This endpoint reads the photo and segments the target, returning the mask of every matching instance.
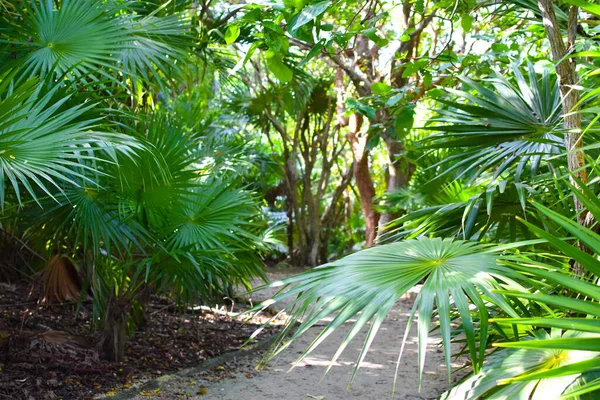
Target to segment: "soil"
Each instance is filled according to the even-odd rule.
[[[268,316],[257,318],[245,324],[228,310],[218,310],[196,307],[177,310],[169,301],[159,298],[152,298],[147,311],[148,322],[146,326],[138,330],[127,343],[126,358],[123,362],[105,362],[99,359],[95,346],[99,338],[97,332],[91,328],[92,316],[92,302],[85,302],[78,307],[74,303],[47,305],[41,305],[36,301],[39,296],[31,293],[31,283],[21,282],[14,284],[0,284],[0,399],[49,399],[86,399],[102,394],[109,396],[148,379],[197,365],[203,361],[224,353],[239,349]],[[275,333],[279,329],[275,326],[263,330],[256,340],[261,340]]]
[[[398,302],[383,324],[352,385],[347,388],[365,334],[355,339],[324,379],[324,371],[350,326],[337,330],[301,363],[296,363],[297,358],[320,332],[328,321],[320,322],[262,370],[255,369],[263,354],[249,351],[247,356],[232,359],[209,370],[174,376],[156,389],[143,391],[139,383],[195,366],[212,357],[238,349],[270,315],[266,315],[245,325],[234,313],[203,308],[177,312],[166,299],[153,298],[148,310],[149,324],[128,341],[126,352],[128,358],[122,363],[101,362],[93,344],[98,342],[98,334],[91,329],[91,304],[84,303],[77,313],[75,304],[40,305],[29,295],[30,287],[23,283],[14,285],[0,284],[0,399],[81,399],[97,397],[107,398],[133,387],[138,399],[290,400],[401,399],[421,399],[437,397],[449,387],[442,352],[435,337],[431,338],[427,354],[422,389],[418,388],[416,323],[411,331],[399,370],[395,395],[391,394],[400,342],[418,287]],[[273,282],[302,270],[269,270],[268,276]],[[274,293],[268,290],[250,295],[247,302],[255,303],[270,297]],[[257,340],[264,339],[276,333],[280,327],[275,326],[262,331]],[[464,360],[453,362],[453,368],[464,367]],[[286,304],[276,304],[279,309]]]

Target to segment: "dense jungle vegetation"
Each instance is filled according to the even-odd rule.
[[[600,197],[600,4],[583,0],[294,0],[249,2],[165,0],[0,0],[0,281],[26,280],[40,286],[40,302],[92,302],[92,331],[99,332],[97,348],[103,360],[123,360],[127,338],[146,322],[151,296],[169,299],[178,305],[225,303],[260,279],[266,280],[265,265],[286,264],[315,269],[274,284],[287,288],[259,308],[292,297],[291,318],[268,356],[276,355],[323,318],[330,317],[322,332],[302,356],[306,356],[344,322],[355,320],[332,363],[361,330],[369,330],[360,355],[363,360],[386,315],[402,295],[417,284],[422,284],[408,323],[418,324],[420,381],[431,331],[442,338],[449,380],[452,342],[459,343],[472,371],[441,398],[574,399],[600,397]],[[0,349],[10,345],[10,334],[0,327]],[[392,345],[402,361],[404,341]]]

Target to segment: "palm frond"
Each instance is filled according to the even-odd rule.
[[[189,194],[179,213],[171,213],[172,224],[169,229],[172,233],[167,241],[169,248],[187,248],[191,246],[201,249],[219,249],[226,251],[229,246],[233,249],[246,247],[246,243],[258,242],[257,238],[252,238],[251,234],[242,228],[249,223],[248,216],[253,214],[254,203],[251,197],[243,191],[233,189],[231,183],[214,180],[210,180],[195,187]]]
[[[446,100],[439,100],[448,107],[439,111],[440,117],[434,120],[445,124],[424,128],[444,133],[430,136],[421,141],[426,148],[463,148],[464,150],[439,162],[448,167],[446,173],[456,173],[458,177],[474,179],[487,171],[492,171],[494,179],[514,165],[515,180],[519,181],[524,169],[528,164],[531,175],[535,176],[541,163],[560,153],[564,147],[561,130],[561,110],[560,95],[556,81],[546,70],[539,79],[532,64],[528,65],[528,80],[524,77],[518,69],[514,69],[516,84],[509,82],[506,78],[498,76],[491,80],[494,89],[488,88],[467,78],[462,78],[463,83],[476,93],[451,89],[447,90],[462,101]]]
[[[101,173],[98,169],[91,166],[82,166],[81,160],[91,161],[100,160],[99,151],[114,157],[117,151],[127,154],[141,146],[134,139],[116,134],[102,133],[93,130],[98,122],[92,119],[86,119],[86,112],[94,105],[84,104],[71,107],[63,107],[69,96],[63,96],[61,100],[52,103],[53,98],[59,89],[57,87],[47,90],[33,78],[15,86],[11,85],[10,75],[4,75],[0,80],[0,118],[3,122],[0,126],[0,206],[4,204],[7,179],[16,195],[18,203],[22,203],[22,188],[37,202],[39,195],[38,189],[46,195],[52,197],[55,190],[61,191],[62,184],[79,186],[79,180],[94,184],[93,173]],[[83,174],[82,168],[88,172]]]
[[[0,42],[4,44],[1,49],[5,62],[20,64],[24,77],[45,76],[68,76],[77,81],[100,84],[104,79],[122,80],[119,74],[133,79],[133,88],[138,78],[148,81],[150,73],[156,77],[159,71],[167,72],[176,68],[176,60],[183,61],[187,55],[184,48],[190,44],[185,35],[186,23],[184,14],[177,14],[160,17],[153,15],[137,16],[129,12],[130,3],[111,0],[101,2],[90,0],[35,1],[29,0],[16,7],[20,16],[5,16],[4,21],[6,28]]]
[[[453,304],[461,318],[469,353],[475,370],[479,371],[483,361],[489,327],[486,304],[490,302],[498,305],[509,315],[517,315],[510,303],[494,292],[505,286],[521,287],[512,279],[520,275],[496,262],[498,250],[492,247],[462,240],[421,238],[367,249],[314,269],[306,273],[274,283],[272,287],[288,285],[289,290],[275,296],[264,304],[271,304],[287,297],[296,296],[289,308],[292,318],[303,318],[300,326],[287,343],[279,342],[270,357],[278,353],[323,318],[331,316],[332,320],[299,359],[308,355],[337,328],[358,314],[356,321],[331,361],[330,367],[360,330],[372,323],[354,372],[354,377],[386,315],[403,294],[423,279],[424,283],[413,307],[400,351],[401,358],[407,334],[418,311],[419,363],[419,383],[422,377],[427,343],[435,303],[438,315],[448,374],[450,370],[451,309]]]
[[[584,393],[589,390],[598,390],[594,383],[584,379],[586,372],[600,369],[598,337],[589,335],[597,335],[600,330],[598,322],[600,315],[600,290],[595,283],[571,277],[553,265],[535,258],[527,259],[516,257],[508,264],[514,269],[531,276],[538,281],[544,281],[552,284],[549,288],[557,288],[548,292],[530,293],[519,291],[504,291],[503,295],[516,297],[552,307],[557,311],[541,317],[519,318],[498,318],[493,321],[502,324],[510,324],[522,326],[537,326],[556,330],[569,329],[569,338],[582,332],[588,336],[569,340],[558,337],[551,337],[539,342],[534,341],[502,342],[493,344],[496,346],[522,349],[526,351],[542,348],[588,355],[584,360],[570,360],[552,369],[535,369],[523,371],[517,376],[511,377],[509,381],[521,386],[542,379],[583,377],[577,383],[577,391]],[[587,246],[587,252],[550,232],[526,222],[524,222],[535,234],[544,239],[558,251],[577,262],[593,276],[600,274],[600,263],[596,257],[600,252],[600,235],[580,225],[566,217],[537,203],[536,208],[547,218],[560,226]],[[581,199],[585,199],[586,207],[596,215],[600,212],[600,199],[588,197],[589,189],[585,188],[583,193],[573,187],[573,192]],[[559,382],[552,379],[550,383]]]

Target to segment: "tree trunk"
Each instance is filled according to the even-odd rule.
[[[408,186],[414,167],[410,164],[403,165],[403,161],[404,161],[400,155],[404,152],[404,143],[402,141],[383,135],[382,136],[385,141],[388,155],[388,162],[386,176],[386,194]],[[385,232],[387,225],[393,220],[399,217],[401,215],[395,213],[391,213],[386,211],[381,216],[379,221],[378,236]]]
[[[340,61],[336,61],[341,64],[336,71],[335,89],[337,100],[337,123],[340,127],[348,125],[349,131],[346,137],[350,143],[353,156],[353,164],[352,166],[355,183],[358,189],[362,211],[365,221],[366,232],[365,239],[365,247],[371,247],[374,243],[377,233],[380,214],[373,209],[373,200],[375,196],[375,191],[369,168],[368,152],[366,150],[366,146],[368,139],[368,135],[361,135],[360,131],[362,126],[363,119],[362,115],[356,113],[347,118],[344,115],[344,98],[345,92],[343,80],[343,72],[347,73],[350,79],[354,84],[357,91],[363,96],[370,95],[370,87],[359,84],[360,79],[352,76],[353,69],[346,66]]]
[[[125,346],[127,339],[127,324],[129,312],[129,304],[117,301],[112,295],[107,305],[103,331],[98,347],[100,355],[103,359],[110,361],[123,361],[125,350]]]
[[[555,12],[553,0],[538,0],[538,5],[542,15],[544,27],[551,46],[552,56],[556,64],[556,70],[561,96],[564,119],[564,127],[566,131],[564,139],[567,153],[568,169],[575,176],[586,186],[588,182],[588,177],[583,148],[584,144],[581,134],[581,117],[578,104],[580,96],[576,86],[579,80],[576,68],[576,62],[574,58],[568,57],[568,53],[574,48],[577,26],[577,19],[578,9],[575,5],[570,7],[568,25],[568,50],[565,45]],[[574,201],[578,224],[588,227],[591,223],[591,219],[587,217],[587,213],[583,204],[574,193]],[[582,275],[583,269],[580,265],[575,264],[572,271],[577,275]],[[572,185],[578,188],[578,183],[571,178]]]
[[[338,204],[342,198],[353,176],[353,166],[349,167],[342,176],[341,181],[335,189],[329,204],[325,211],[321,217],[320,245],[319,252],[319,263],[326,263],[327,261],[329,238],[338,218]],[[344,216],[342,212],[342,217]]]
[[[296,245],[288,249],[292,265],[302,265],[305,260],[299,259],[297,250],[302,249],[305,245],[304,233],[302,229],[303,221],[299,206],[298,193],[298,173],[296,165],[296,148],[289,154],[286,148],[285,163],[285,173],[284,177],[286,185],[287,196],[289,225],[288,226],[289,231],[288,242],[293,244],[293,227],[292,223],[296,224],[298,236]]]
[[[293,210],[292,203],[289,196],[289,191],[286,196],[286,200],[285,202],[286,206],[287,224],[286,232],[287,236],[288,253],[289,255],[291,264],[294,265],[294,257],[293,253],[294,247],[294,240],[293,233],[294,229],[293,218]]]
[[[555,62],[562,102],[562,109],[564,116],[564,127],[567,131],[565,135],[565,146],[568,153],[568,169],[586,185],[588,180],[583,147],[583,142],[581,134],[581,116],[577,105],[579,101],[579,92],[575,87],[578,83],[579,79],[576,69],[575,59],[567,57],[568,53],[574,45],[575,33],[577,26],[577,7],[571,6],[569,14],[569,50],[565,46],[555,13],[552,0],[538,0],[538,4],[543,17],[544,26],[551,46],[552,55]],[[583,205],[575,196],[575,205],[578,212],[585,210]],[[578,221],[583,225],[585,216],[582,212],[578,217]]]
[[[362,116],[356,113],[351,116],[349,125],[350,131],[348,135],[352,150],[354,159],[353,168],[354,179],[360,196],[361,207],[365,220],[366,233],[365,238],[365,247],[371,247],[375,241],[380,215],[373,207],[375,191],[369,168],[368,154],[365,150],[368,139],[368,135],[361,135],[360,131],[362,124]]]

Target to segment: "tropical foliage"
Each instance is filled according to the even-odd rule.
[[[411,287],[420,286],[403,340],[413,324],[418,328],[420,385],[428,341],[433,335],[440,338],[450,379],[453,342],[462,344],[461,354],[470,360],[469,373],[441,398],[584,398],[600,393],[599,302],[600,251],[598,181],[598,120],[600,7],[582,0],[482,1],[294,1],[235,4],[224,1],[0,0],[0,198],[2,233],[35,252],[44,261],[31,267],[42,274],[44,301],[80,301],[91,298],[103,357],[121,360],[127,335],[143,322],[146,302],[151,295],[165,296],[178,304],[223,301],[256,278],[265,279],[263,261],[318,267],[273,285],[283,290],[257,309],[288,298],[292,318],[267,356],[281,352],[325,318],[331,319],[301,357],[308,355],[342,325],[355,318],[331,365],[364,328],[368,333],[360,355],[362,360],[392,307]],[[0,269],[0,279],[11,277]]]
[[[145,9],[127,2],[60,1],[2,3],[8,12],[3,13],[1,98],[2,128],[2,176],[0,196],[3,210],[3,228],[33,245],[51,261],[46,265],[44,275],[58,274],[57,269],[75,268],[81,282],[64,282],[46,278],[46,295],[63,300],[93,296],[95,319],[104,330],[99,349],[106,358],[120,360],[123,356],[126,333],[138,323],[147,293],[165,294],[180,302],[220,299],[238,285],[247,285],[254,276],[263,276],[259,252],[263,249],[259,231],[260,211],[255,197],[241,186],[240,156],[231,152],[225,115],[212,115],[206,97],[184,113],[174,110],[187,107],[188,101],[178,99],[204,92],[211,83],[196,75],[197,87],[187,89],[169,88],[176,77],[196,73],[185,64],[210,66],[198,59],[191,45],[194,41],[186,8],[160,7]],[[221,159],[210,157],[223,152],[230,153],[228,167]],[[82,290],[81,296],[74,296],[73,286]]]
[[[347,101],[348,109],[371,119],[369,142],[377,136],[390,143],[390,132],[380,114],[399,115],[390,128],[401,131],[403,146],[399,147],[408,161],[409,180],[400,187],[388,187],[381,208],[402,216],[380,229],[380,244],[272,285],[284,288],[265,305],[291,297],[290,312],[301,321],[296,331],[292,322],[266,359],[282,351],[326,316],[330,320],[300,358],[306,357],[336,330],[352,319],[352,326],[331,361],[330,368],[362,328],[368,330],[356,370],[393,305],[414,285],[422,283],[404,335],[404,342],[414,318],[418,318],[419,374],[422,378],[426,344],[433,328],[440,337],[450,378],[451,342],[458,341],[471,361],[471,373],[441,398],[582,398],[598,391],[598,343],[597,316],[598,234],[594,232],[599,209],[596,181],[596,77],[583,71],[595,71],[595,51],[585,52],[587,60],[568,60],[563,40],[572,46],[597,46],[590,39],[597,31],[596,24],[577,25],[577,19],[567,22],[565,15],[599,11],[585,2],[570,2],[572,6],[546,1],[533,2],[512,2],[511,7],[487,10],[499,18],[523,16],[534,25],[543,18],[546,26],[535,32],[550,38],[550,43],[538,41],[537,56],[525,60],[519,46],[492,45],[498,63],[507,62],[498,72],[479,72],[480,80],[460,53],[449,51],[450,62],[461,63],[462,75],[452,82],[444,81],[445,91],[431,90],[432,115],[420,129],[412,129],[413,119],[406,125],[407,103],[423,93],[408,95],[425,80],[427,52],[422,53],[399,69],[405,79],[400,95],[393,88],[394,76],[368,93],[356,87],[361,103]],[[410,41],[410,18],[423,12],[423,3],[405,3],[406,41]],[[564,79],[581,62],[578,80],[566,87]],[[460,23],[467,36],[472,29],[473,17],[462,15]],[[387,14],[381,13],[375,26],[385,32]],[[311,43],[313,39],[290,30],[290,35]],[[576,31],[579,36],[561,37],[561,29]],[[433,14],[448,11],[442,4],[428,10]],[[360,79],[340,63],[352,83]],[[384,47],[386,43],[364,33],[375,45]],[[543,59],[544,52],[554,57],[555,66]],[[460,13],[455,5],[450,18]],[[405,346],[400,344],[398,364]]]

